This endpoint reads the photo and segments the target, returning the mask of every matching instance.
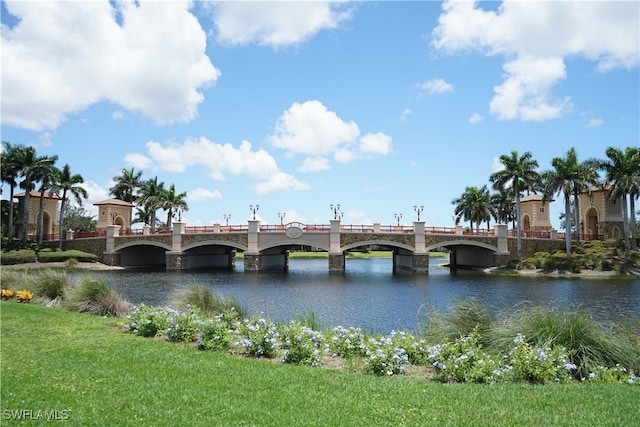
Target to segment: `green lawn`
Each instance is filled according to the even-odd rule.
[[[467,384],[442,384],[428,380],[402,377],[382,377],[317,368],[285,365],[269,361],[238,358],[215,352],[204,352],[182,345],[174,345],[159,339],[148,339],[119,332],[116,320],[43,307],[34,304],[24,305],[12,301],[0,303],[1,371],[1,395],[2,425],[19,424],[7,419],[12,411],[69,411],[68,425],[89,426],[169,426],[182,425],[231,426],[244,425],[267,426],[392,426],[403,425],[542,426],[563,425],[586,426],[624,426],[637,424],[639,388],[634,386],[603,384],[575,384],[536,386],[524,384],[477,385]],[[29,426],[34,421],[22,421]]]

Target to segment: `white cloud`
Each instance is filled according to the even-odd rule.
[[[49,147],[54,144],[53,143],[52,138],[52,134],[49,132],[45,132],[39,135],[39,139],[43,146],[45,147]]]
[[[112,113],[112,119],[116,121],[124,118],[124,114],[122,111],[118,110],[117,110]]]
[[[504,170],[505,166],[504,165],[500,160],[500,156],[495,156],[497,157],[493,157],[492,166],[492,173],[498,172],[502,170]]]
[[[381,133],[377,133],[375,134],[367,134],[360,138],[360,151],[365,154],[373,154],[386,155],[390,153],[392,145],[392,141],[391,137],[385,134]]]
[[[309,39],[319,32],[326,29],[335,29],[343,21],[350,19],[352,15],[350,8],[339,2],[318,1],[314,2],[218,2],[213,5],[213,13],[216,30],[216,38],[219,43],[237,45],[254,43],[266,46],[276,47],[299,44]]]
[[[218,190],[212,190],[204,188],[197,188],[193,190],[187,192],[187,199],[191,202],[198,202],[212,200],[218,200],[223,198],[221,194]]]
[[[98,210],[96,206],[93,206],[93,202],[94,203],[108,199],[112,198],[107,189],[104,188],[92,181],[86,181],[79,185],[86,190],[88,194],[88,198],[83,201],[82,207],[93,216],[97,216]]]
[[[86,2],[5,2],[8,12],[20,19],[13,28],[2,26],[2,124],[34,130],[54,129],[64,121],[67,115],[79,112],[98,102],[109,101],[129,110],[138,112],[160,124],[188,121],[196,117],[198,104],[203,100],[202,89],[214,83],[220,75],[205,53],[206,35],[195,17],[189,12],[190,2],[118,2],[114,5],[106,0]]]
[[[472,124],[476,124],[484,120],[484,118],[481,114],[477,113],[473,113],[469,118],[469,123]]]
[[[402,112],[400,117],[401,121],[406,121],[412,114],[413,116],[413,110],[407,108]]]
[[[363,212],[358,210],[350,210],[345,213],[345,218],[351,223],[356,224],[360,224],[367,225],[375,222]]]
[[[391,137],[383,133],[360,135],[359,126],[353,121],[345,122],[334,112],[327,109],[320,101],[313,100],[302,103],[295,103],[278,118],[275,127],[275,134],[269,137],[271,144],[278,148],[284,149],[287,156],[307,155],[299,169],[306,172],[324,170],[329,169],[328,157],[332,156],[338,163],[347,163],[359,158],[374,155],[387,155],[391,149]]]
[[[214,180],[225,180],[227,174],[247,176],[258,182],[254,188],[261,194],[277,191],[294,190],[304,190],[310,188],[306,183],[298,181],[292,176],[281,171],[273,157],[264,150],[253,150],[251,143],[245,140],[237,148],[229,144],[219,144],[202,137],[200,138],[189,138],[181,143],[172,141],[162,144],[152,141],[146,143],[147,154],[133,153],[125,155],[125,164],[143,169],[142,163],[149,161],[146,166],[173,173],[182,173],[190,168],[198,165],[204,167]]]
[[[432,45],[438,50],[449,53],[471,50],[476,50],[490,56],[499,55],[506,57],[504,82],[494,88],[495,95],[490,104],[491,112],[502,119],[545,120],[559,117],[571,107],[571,98],[553,99],[551,90],[554,85],[566,78],[565,58],[578,56],[596,62],[598,70],[603,72],[616,68],[632,68],[638,65],[640,53],[638,33],[640,5],[636,2],[539,2],[505,1],[494,11],[483,11],[476,2],[466,2],[448,1],[443,4],[443,12],[439,18],[439,23],[432,33]]]
[[[440,78],[433,78],[421,84],[420,87],[421,92],[426,92],[430,94],[440,94],[452,92],[454,91],[453,85]]]
[[[329,161],[326,157],[319,156],[315,157],[307,157],[298,169],[301,172],[315,172],[330,169]]]
[[[603,125],[604,121],[600,118],[591,118],[588,122],[586,126],[588,128],[597,127]]]
[[[305,224],[308,222],[307,217],[306,217],[298,212],[294,209],[290,209],[283,212],[285,215],[283,219],[283,223],[285,224],[293,222],[297,222]]]
[[[148,169],[152,167],[153,163],[151,159],[139,153],[129,153],[124,156],[124,161],[127,166],[132,167],[139,169]]]

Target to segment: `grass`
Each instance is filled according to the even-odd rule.
[[[526,425],[588,425],[609,426],[632,425],[637,422],[637,388],[625,385],[601,384],[576,384],[541,386],[522,384],[498,384],[494,385],[446,384],[411,378],[397,377],[387,378],[233,357],[222,353],[197,351],[187,346],[120,333],[115,326],[118,320],[12,302],[3,302],[0,307],[2,346],[1,410],[69,410],[70,425],[112,426],[117,425],[227,425],[296,426],[446,425],[503,426]]]
[[[178,291],[172,298],[172,306],[182,310],[189,306],[199,309],[202,313],[209,314],[216,314],[225,312],[232,309],[242,317],[246,317],[246,310],[234,299],[217,295],[214,295],[210,287],[195,283],[185,289]]]
[[[70,309],[79,312],[100,315],[100,316],[109,315],[121,316],[129,312],[130,304],[122,298],[120,294],[112,287],[106,279],[90,276],[81,276],[76,284],[70,287],[65,298],[64,305]]]

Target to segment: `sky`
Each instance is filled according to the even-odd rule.
[[[499,169],[499,155],[530,151],[542,171],[551,169],[551,160],[575,146],[580,160],[603,158],[606,147],[640,146],[640,85],[640,1],[504,2],[306,2],[187,2],[141,1],[2,1],[1,140],[35,147],[39,155],[58,155],[58,168],[68,163],[72,172],[83,176],[89,197],[82,206],[96,215],[95,202],[108,199],[114,177],[131,168],[187,193],[188,210],[181,215],[187,225],[224,224],[229,214],[231,224],[244,224],[253,216],[249,205],[260,205],[255,217],[267,224],[287,223],[326,224],[335,216],[330,206],[340,204],[343,224],[397,224],[409,225],[418,218],[414,206],[424,207],[419,217],[429,226],[454,226],[452,200],[470,186],[490,185],[489,176]],[[560,228],[558,217],[563,207],[560,196],[550,207],[553,226]]]

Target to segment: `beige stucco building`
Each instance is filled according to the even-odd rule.
[[[44,192],[43,236],[57,236],[59,231],[59,205],[60,197],[54,194]],[[37,232],[38,217],[40,209],[40,192],[33,190],[30,192],[29,207],[29,215],[27,225],[27,234],[30,239],[35,239]],[[26,192],[13,195],[18,201],[18,205],[14,219],[15,229],[15,236],[21,236],[23,228],[23,215],[26,197]]]
[[[131,219],[132,209],[134,205],[128,202],[117,199],[108,199],[92,204],[98,207],[98,211],[97,230],[105,230],[107,225],[117,225],[121,227],[121,230],[127,230],[131,228]]]
[[[521,227],[522,231],[546,232],[551,231],[552,227],[550,220],[550,203],[554,199],[543,201],[543,195],[529,195],[521,198],[520,201],[520,213]]]
[[[589,191],[584,192],[579,195],[580,227],[581,234],[593,235],[617,239],[621,238],[623,227],[623,217],[621,209],[622,198],[609,199],[609,191],[607,188],[591,187]]]

